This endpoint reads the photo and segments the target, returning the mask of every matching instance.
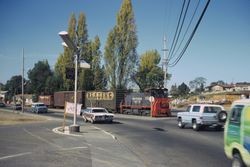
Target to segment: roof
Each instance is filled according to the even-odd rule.
[[[197,103],[193,104],[189,104],[192,105],[198,105],[202,107],[210,106],[211,107],[222,107],[223,109],[223,106],[215,104],[204,104]]]
[[[100,107],[87,107],[87,109],[104,109],[106,108]]]

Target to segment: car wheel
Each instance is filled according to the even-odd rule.
[[[182,129],[182,127],[183,129],[185,125],[183,123],[181,118],[178,118],[178,127]]]
[[[199,131],[200,127],[199,124],[197,124],[196,120],[193,120],[192,122],[192,126],[193,130],[198,131]]]
[[[227,112],[225,111],[220,111],[218,114],[218,118],[220,122],[226,122],[227,116]]]
[[[94,124],[94,120],[91,118],[90,122],[93,124]]]
[[[82,116],[85,123],[86,122],[87,123],[88,122],[87,118],[84,117],[86,116]]]
[[[232,167],[245,167],[245,166],[239,153],[235,153],[233,156],[232,165]]]

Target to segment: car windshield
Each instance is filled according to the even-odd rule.
[[[208,106],[206,107],[204,107],[204,113],[217,113],[221,111],[222,109],[220,107]]]
[[[37,106],[46,106],[44,104],[40,104]]]
[[[94,109],[93,108],[92,113],[107,113],[105,109]]]

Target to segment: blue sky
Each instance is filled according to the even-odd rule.
[[[0,18],[1,22],[0,31],[0,82],[5,83],[14,75],[21,75],[22,55],[22,48],[24,48],[25,58],[25,74],[30,69],[34,67],[34,64],[40,60],[47,59],[52,69],[59,54],[63,52],[62,42],[57,32],[67,29],[70,16],[73,12],[78,18],[79,12],[84,12],[86,16],[88,29],[89,39],[93,39],[97,34],[101,39],[102,51],[106,41],[108,32],[112,29],[116,22],[116,17],[123,0],[26,0],[0,0]],[[214,81],[222,80],[229,83],[234,82],[250,82],[249,68],[250,64],[250,0],[213,0],[210,4],[206,13],[191,43],[183,57],[177,65],[167,70],[173,75],[168,85],[176,84],[187,83],[197,77],[203,77],[207,79],[207,85]],[[163,35],[166,34],[167,38],[167,47],[170,47],[174,34],[180,9],[183,1],[179,0],[132,0],[133,7],[136,21],[138,38],[139,44],[137,50],[139,56],[147,50],[156,49],[163,57]],[[202,0],[198,12],[199,15],[206,2]],[[191,10],[198,1],[192,0],[190,8],[190,12]]]

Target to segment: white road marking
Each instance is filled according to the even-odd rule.
[[[117,137],[113,135],[113,134],[102,129],[95,126],[92,126],[96,129],[99,130],[108,135],[110,135],[115,141],[117,138]]]
[[[51,142],[41,137],[30,132],[26,129],[23,129],[25,132],[34,137],[46,143],[58,148],[61,149],[62,147]]]
[[[4,160],[5,159],[17,157],[26,155],[31,154],[33,153],[31,152],[27,152],[23,153],[17,154],[1,157],[0,156],[0,160]]]
[[[84,149],[88,149],[88,147],[73,147],[71,148],[67,148],[59,149],[63,151],[71,150]]]

